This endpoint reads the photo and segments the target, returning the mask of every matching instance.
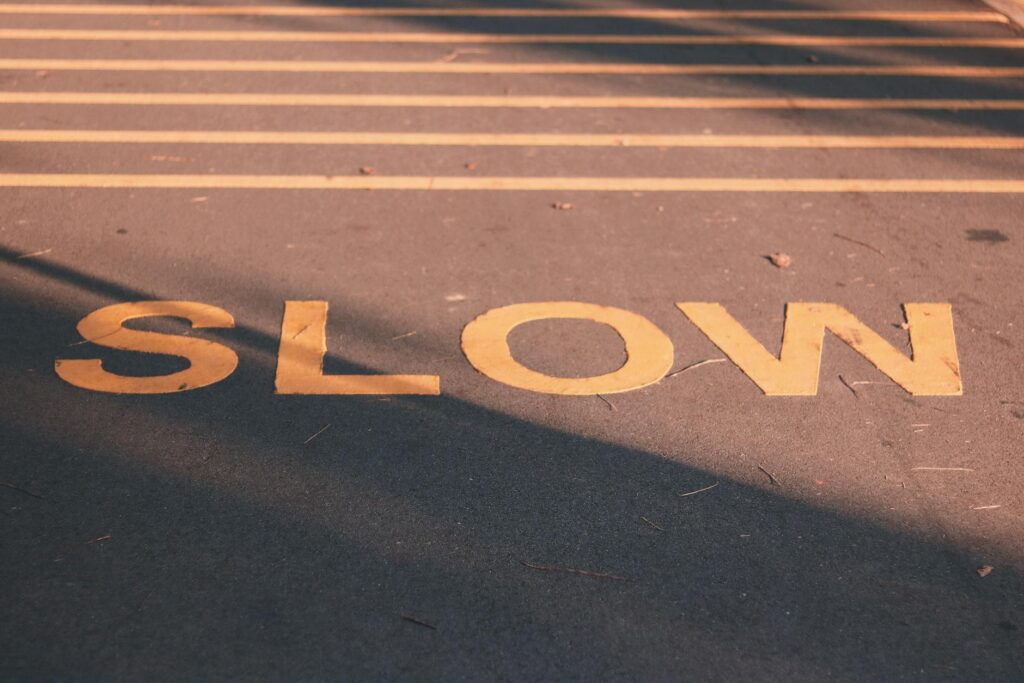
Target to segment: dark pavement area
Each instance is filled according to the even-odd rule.
[[[9,681],[178,680],[1024,681],[1024,363],[1024,193],[1017,191],[896,192],[471,190],[132,188],[130,177],[154,176],[534,178],[933,179],[996,184],[1024,180],[1024,78],[992,76],[308,73],[14,69],[8,60],[170,60],[430,62],[1024,67],[1024,29],[994,20],[703,18],[226,15],[1,12],[0,80],[0,583],[3,588],[0,677]],[[645,316],[673,340],[676,372],[641,390],[604,396],[555,396],[508,387],[475,371],[459,348],[463,326],[491,308],[533,301],[577,301],[619,307]],[[902,303],[951,303],[964,395],[912,396],[834,336],[826,335],[817,396],[767,396],[674,306],[683,301],[721,302],[773,355],[779,351],[787,302],[838,303],[907,355]],[[110,373],[147,376],[181,371],[186,361],[83,344],[76,323],[103,305],[148,300],[198,301],[230,311],[235,328],[194,331],[181,320],[138,321],[131,326],[212,339],[238,352],[239,368],[221,383],[171,395],[117,395],[82,390],[57,378],[55,359],[99,358]],[[792,35],[1017,39],[1016,47],[407,43],[43,40],[4,39],[2,29],[157,30],[642,35]],[[298,396],[273,393],[284,301],[328,300],[326,374],[438,374],[441,396]],[[558,144],[227,144],[25,141],[15,133],[28,130],[562,134]],[[626,361],[622,340],[608,327],[581,319],[521,325],[508,338],[515,359],[550,376],[586,377],[612,372]],[[959,148],[736,145],[577,146],[580,135],[972,138]],[[10,94],[404,95],[388,105],[12,102]],[[990,13],[974,0],[700,2],[662,8]],[[471,97],[612,98],[607,103],[467,105]],[[83,174],[109,174],[112,187],[17,185]],[[628,98],[696,98],[684,108],[627,102]],[[493,3],[388,3],[386,7],[491,7]],[[515,7],[551,11],[583,4],[519,1]],[[865,103],[826,109],[800,103],[829,98]],[[765,256],[790,254],[793,265],[780,270]],[[622,0],[585,7],[627,8]]]

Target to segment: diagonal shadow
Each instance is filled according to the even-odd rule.
[[[821,509],[703,471],[654,454],[546,428],[445,396],[393,400],[274,397],[269,390],[276,339],[243,326],[214,335],[241,351],[240,371],[217,387],[168,397],[118,397],[79,391],[31,368],[52,364],[81,313],[38,298],[19,278],[9,277],[0,300],[0,372],[11,398],[2,416],[3,477],[24,490],[1,489],[7,521],[1,575],[10,607],[1,631],[9,653],[2,666],[6,678],[259,678],[676,680],[685,679],[1014,680],[1021,670],[1022,574],[1008,566],[982,583],[972,574],[977,562],[962,550]],[[44,260],[19,260],[7,249],[1,254],[8,267],[114,300],[148,299],[149,294]],[[608,572],[632,579],[626,582],[528,568],[520,561]],[[312,443],[300,443],[305,424],[333,424]],[[717,482],[719,487],[693,497],[677,495]]]

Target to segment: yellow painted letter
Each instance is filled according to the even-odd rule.
[[[490,378],[514,387],[542,393],[566,395],[587,395],[619,393],[641,388],[659,381],[670,370],[674,357],[672,342],[659,328],[642,316],[622,309],[577,302],[544,302],[512,305],[488,311],[469,323],[462,332],[462,348],[469,362],[480,372]],[[514,360],[507,342],[508,333],[519,324],[542,319],[584,319],[610,325],[623,340],[627,355],[627,362],[614,372],[599,376],[584,378],[559,378],[533,371]]]
[[[912,359],[901,353],[841,306],[824,303],[791,303],[787,305],[781,355],[777,359],[756,340],[718,303],[677,302],[677,307],[767,395],[782,396],[814,396],[817,392],[824,331],[829,330],[911,394],[923,396],[962,395],[962,388],[950,304],[904,304],[912,350]]]
[[[234,326],[234,318],[223,309],[202,303],[182,301],[150,301],[111,305],[90,313],[78,323],[77,329],[84,339],[100,346],[121,350],[183,357],[190,362],[190,368],[167,375],[142,377],[124,376],[107,372],[99,359],[69,359],[56,361],[55,370],[63,380],[75,386],[99,392],[130,394],[154,394],[171,393],[204,387],[223,380],[236,369],[238,362],[237,354],[226,346],[207,340],[124,328],[123,322],[144,317],[172,317],[188,320],[194,328],[230,328]]]
[[[275,387],[277,394],[328,395],[372,395],[397,394],[440,395],[439,377],[434,375],[323,375],[323,364],[326,347],[326,327],[328,303],[324,301],[286,301],[281,333]]]

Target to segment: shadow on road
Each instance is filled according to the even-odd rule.
[[[674,34],[733,35],[776,33],[916,37],[969,36],[999,38],[1021,37],[1020,29],[1008,24],[956,22],[763,20],[731,19],[698,21],[648,18],[578,18],[411,16],[390,19],[408,25],[409,30],[480,33]],[[518,48],[533,52],[535,61],[565,61],[567,53],[575,53],[582,62],[750,64],[848,64],[867,65],[930,64],[938,65],[1021,66],[1021,50],[1005,48],[769,46],[730,45],[684,46],[648,46],[605,44],[567,44]],[[721,75],[704,79],[727,87],[744,86],[765,97],[992,99],[1016,99],[1024,95],[1021,79],[836,76]],[[603,83],[618,95],[691,96],[694,77],[630,77],[593,75],[562,77]],[[915,110],[899,112],[901,116],[960,124],[994,132],[1018,133],[1022,125],[1021,111]],[[266,16],[244,19],[253,28],[288,30],[352,30],[351,18]],[[771,10],[851,9],[841,4],[828,5],[773,1]],[[992,11],[986,4],[966,1],[943,6],[909,7],[918,10]],[[583,6],[579,4],[533,0],[514,4],[527,9],[563,9]],[[488,3],[433,3],[439,7],[490,7]],[[878,116],[869,112],[831,112],[829,116],[852,117]],[[709,8],[710,9],[767,9],[759,4]],[[387,6],[421,8],[424,4],[398,1]],[[483,62],[494,57],[469,54],[460,58]],[[670,3],[644,3],[645,7],[678,8]],[[321,1],[322,6],[352,6],[343,2]],[[334,46],[340,59],[344,59],[345,44]],[[765,118],[778,117],[778,112],[763,112]]]
[[[123,358],[88,345],[67,348],[79,313],[33,298],[23,279],[42,277],[120,302],[148,295],[41,259],[20,260],[6,249],[0,368],[13,401],[3,412],[3,480],[22,489],[0,488],[5,518],[3,579],[8,607],[2,635],[10,653],[2,668],[9,679],[126,678],[340,678],[678,680],[682,679],[1013,680],[1022,668],[1020,572],[1006,566],[984,581],[975,576],[976,560],[958,551],[710,474],[655,454],[548,429],[445,396],[400,399],[284,397],[270,393],[277,340],[242,325],[216,335],[241,353],[240,371],[215,387],[172,396],[134,397],[93,394],[64,385],[47,369],[55,357],[98,355],[129,369]],[[615,574],[626,581],[530,568],[524,562]],[[336,370],[366,371],[337,357]],[[718,483],[705,493],[680,498],[680,494]],[[306,444],[314,426],[331,426]]]

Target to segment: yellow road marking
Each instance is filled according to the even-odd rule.
[[[236,324],[231,314],[220,308],[199,302],[183,301],[146,301],[111,305],[94,311],[78,322],[77,329],[83,339],[104,347],[127,351],[170,355],[187,359],[189,364],[186,369],[166,375],[152,376],[125,376],[106,371],[100,359],[57,359],[54,370],[65,381],[77,387],[99,392],[137,394],[164,394],[190,390],[214,384],[231,375],[238,366],[238,356],[232,349],[209,340],[126,328],[124,322],[147,317],[173,317],[188,320],[194,329],[233,328]]]
[[[458,133],[348,132],[121,130],[44,130],[11,129],[0,131],[0,142],[87,143],[252,144],[319,145],[525,146],[603,147],[754,148],[919,148],[942,149],[1024,149],[1024,137],[962,136],[845,136],[732,135],[622,134]]]
[[[674,345],[664,332],[644,317],[624,309],[570,301],[517,304],[489,310],[466,325],[462,332],[461,347],[467,359],[478,372],[492,379],[524,390],[561,395],[589,396],[632,391],[658,382],[670,371],[674,360]],[[528,368],[513,358],[507,337],[519,325],[533,321],[554,319],[583,319],[603,324],[612,328],[622,340],[626,351],[626,361],[618,370],[599,376],[572,378],[551,376]]]
[[[323,371],[324,359],[327,351],[326,332],[328,301],[286,301],[281,330],[275,385],[275,394],[322,395],[440,395],[440,378],[435,375],[325,375]]]
[[[21,4],[0,4],[0,14],[44,14],[144,16],[169,15],[269,16],[418,17],[444,16],[481,17],[565,17],[688,19],[835,20],[949,22],[983,22],[1008,23],[1008,18],[997,12],[945,11],[815,10],[708,10],[645,8],[608,8],[537,9],[515,8],[473,8],[332,7],[239,5],[217,6],[188,5],[52,4],[25,3]]]
[[[780,353],[777,358],[763,346],[718,303],[680,302],[676,306],[693,323],[769,396],[813,396],[817,394],[825,330],[830,331],[912,395],[945,396],[963,394],[950,304],[944,303],[908,303],[904,305],[912,350],[910,359],[844,308],[835,304],[793,302],[786,305],[784,332]]]
[[[0,40],[127,41],[255,42],[346,43],[442,43],[507,44],[602,44],[657,45],[733,45],[828,46],[891,46],[1023,48],[1024,40],[1017,38],[999,38],[916,36],[838,36],[816,35],[638,35],[568,34],[430,33],[390,32],[355,32],[176,30],[89,30],[67,29],[0,29]]]
[[[98,71],[198,72],[382,73],[421,74],[631,74],[658,75],[803,75],[826,76],[902,76],[1004,78],[1024,76],[1024,67],[1003,67],[924,65],[775,65],[587,63],[417,62],[388,61],[382,62],[347,61],[216,60],[108,59],[0,59],[0,70]]]
[[[154,106],[261,106],[491,108],[552,108],[707,109],[766,109],[851,110],[873,109],[884,110],[1024,110],[1024,99],[901,99],[823,98],[710,98],[688,97],[500,96],[476,95],[384,95],[320,93],[306,94],[259,93],[59,92],[0,92],[0,104],[72,104]]]
[[[307,189],[330,190],[467,190],[508,191],[755,192],[812,192],[821,193],[844,192],[953,193],[1024,193],[1024,180],[976,179],[840,179],[818,178],[724,178],[604,177],[480,177],[273,175],[42,174],[0,174],[0,187],[169,189],[178,188],[203,189]]]

